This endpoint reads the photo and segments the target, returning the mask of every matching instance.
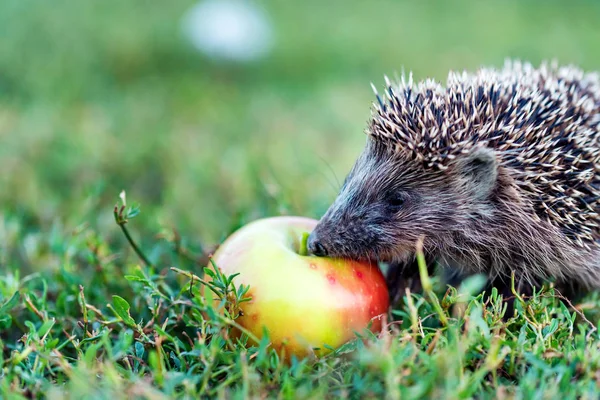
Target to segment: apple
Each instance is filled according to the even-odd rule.
[[[371,324],[370,329],[376,332],[381,330],[381,316],[387,312],[389,305],[388,291],[383,275],[374,262],[312,256],[306,254],[306,238],[319,221],[303,217],[280,216],[257,220],[237,230],[221,245],[212,258],[215,265],[227,276],[240,273],[233,281],[237,288],[240,284],[249,285],[251,301],[239,303],[242,315],[235,321],[259,338],[263,336],[263,327],[267,328],[272,346],[283,356],[294,354],[300,358],[313,354],[320,356],[331,351],[326,347],[335,348],[356,337],[355,332],[362,333]]]

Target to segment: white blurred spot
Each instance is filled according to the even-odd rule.
[[[214,59],[229,61],[250,61],[258,59],[268,54],[272,47],[273,39],[271,25],[265,13],[250,1],[234,0],[205,0],[198,3],[187,12],[183,19],[183,29],[185,35],[197,49]]]

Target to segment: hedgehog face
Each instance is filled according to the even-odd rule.
[[[423,168],[419,163],[398,155],[376,141],[369,138],[368,144],[348,175],[338,196],[309,237],[309,250],[316,255],[385,261],[396,261],[405,260],[414,254],[415,245],[420,236],[426,236],[426,247],[442,247],[448,236],[464,228],[472,217],[474,208],[487,209],[488,199],[496,179],[496,167],[493,154],[487,151],[479,151],[458,160],[452,170],[436,171]]]

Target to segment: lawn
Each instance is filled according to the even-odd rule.
[[[516,301],[517,316],[502,319],[501,302],[441,287],[426,297],[415,293],[390,312],[390,323],[380,336],[368,335],[317,361],[281,362],[265,340],[257,345],[230,336],[233,321],[207,305],[189,274],[202,275],[207,253],[239,226],[261,217],[286,214],[319,218],[334,198],[340,184],[365,142],[364,130],[373,96],[369,83],[383,84],[383,75],[412,70],[416,78],[444,79],[449,69],[472,69],[482,65],[501,65],[507,56],[534,62],[549,58],[600,71],[600,3],[591,1],[421,2],[395,1],[261,1],[272,22],[276,44],[267,58],[250,64],[224,64],[206,58],[181,37],[180,19],[194,1],[145,2],[138,0],[2,0],[0,8],[0,292],[0,398],[145,398],[450,398],[596,398],[600,397],[599,298],[595,293],[574,305],[555,296],[551,287],[531,298]],[[122,190],[126,190],[128,206],[140,205],[141,213],[127,223],[127,228],[151,263],[145,265],[127,242],[112,212]]]

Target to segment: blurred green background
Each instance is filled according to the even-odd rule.
[[[195,1],[53,0],[1,0],[0,5],[0,162],[1,240],[7,242],[14,220],[19,222],[20,229],[48,231],[58,224],[71,228],[87,223],[105,232],[116,232],[111,211],[122,188],[131,200],[141,203],[143,213],[135,223],[148,232],[173,225],[193,240],[212,245],[235,226],[261,216],[285,213],[318,217],[335,197],[340,182],[361,150],[373,95],[369,83],[382,84],[384,75],[413,70],[415,77],[445,79],[448,69],[474,69],[483,64],[500,66],[508,56],[538,63],[545,58],[578,64],[587,69],[600,69],[600,2],[596,1],[455,1],[260,1],[272,25],[275,45],[267,56],[253,63],[221,63],[207,58],[182,35],[181,19]]]

